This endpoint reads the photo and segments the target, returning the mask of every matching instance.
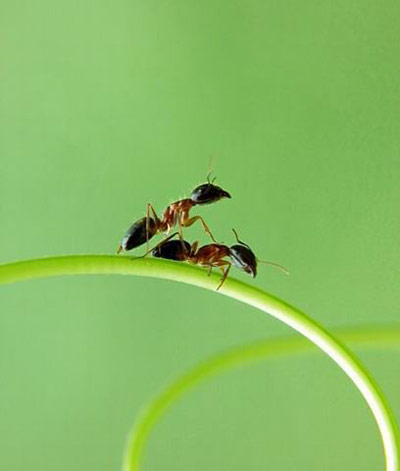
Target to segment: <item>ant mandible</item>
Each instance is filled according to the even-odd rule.
[[[135,222],[127,231],[118,249],[117,254],[123,251],[127,251],[140,246],[149,241],[157,233],[164,232],[168,234],[177,223],[179,227],[178,232],[181,240],[183,239],[182,232],[182,227],[189,227],[198,220],[202,223],[205,232],[209,234],[212,240],[215,242],[215,238],[201,216],[189,217],[190,210],[196,205],[202,205],[214,203],[223,198],[231,198],[230,194],[217,185],[214,185],[215,178],[211,182],[208,175],[208,182],[197,187],[192,192],[191,197],[179,200],[169,205],[166,209],[161,219],[158,217],[154,207],[150,204],[147,205],[147,212],[146,216]],[[153,217],[149,216],[151,211]]]
[[[170,240],[178,233],[174,233],[151,250],[154,257],[168,259],[178,261],[187,261],[193,264],[209,268],[208,274],[210,275],[213,268],[220,268],[223,274],[220,283],[216,289],[219,290],[228,276],[232,264],[241,270],[249,274],[254,278],[257,273],[257,262],[264,263],[276,267],[288,275],[288,270],[283,266],[273,262],[264,261],[257,259],[254,253],[247,244],[239,240],[238,236],[235,230],[233,229],[237,243],[229,247],[226,245],[217,243],[205,245],[199,248],[197,241],[190,245],[186,240]],[[223,259],[229,257],[231,262]]]

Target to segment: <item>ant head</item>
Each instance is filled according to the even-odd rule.
[[[188,242],[179,240],[168,240],[161,243],[152,250],[152,254],[154,257],[178,261],[185,261],[190,254],[191,248],[190,244]]]
[[[238,243],[230,247],[230,255],[234,265],[238,268],[244,271],[249,274],[254,278],[257,273],[257,259],[254,253],[247,244],[239,240],[236,231],[233,229],[236,239]]]
[[[210,173],[207,178],[207,183],[199,186],[194,189],[191,195],[191,200],[196,204],[208,204],[213,203],[223,198],[231,198],[231,195],[220,187],[214,184],[215,178],[210,182]]]

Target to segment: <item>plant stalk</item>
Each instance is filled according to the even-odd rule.
[[[316,322],[297,309],[269,294],[251,285],[229,278],[217,293],[236,299],[275,317],[294,329],[315,344],[338,364],[358,388],[373,413],[380,432],[384,450],[387,471],[399,471],[399,452],[400,444],[398,428],[396,422],[384,395],[375,381],[363,365],[351,351],[330,333]],[[208,277],[204,270],[184,263],[148,258],[133,258],[111,255],[70,255],[29,260],[0,265],[0,284],[10,283],[30,279],[64,275],[91,274],[109,274],[132,275],[160,278],[182,282],[215,291],[221,278],[216,274]]]

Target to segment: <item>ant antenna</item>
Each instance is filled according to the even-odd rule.
[[[284,273],[285,275],[289,275],[289,270],[285,267],[277,263],[257,259],[257,262],[266,264],[267,265],[272,266],[278,269]]]
[[[210,178],[212,174],[212,172],[209,172],[207,176],[207,181],[209,185],[214,183],[216,181],[216,177],[214,177],[211,181]]]
[[[232,230],[235,236],[236,240],[239,244],[243,245],[249,249],[250,251],[251,249],[248,244],[244,243],[243,241],[239,240],[238,235],[235,229],[232,228]]]
[[[211,184],[215,182],[216,178],[215,176],[212,180],[210,179],[212,174],[213,174],[215,167],[215,153],[214,153],[209,157],[208,168],[208,173],[207,178],[208,184]]]

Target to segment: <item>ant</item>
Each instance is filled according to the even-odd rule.
[[[140,246],[149,241],[152,237],[158,233],[163,232],[169,233],[177,223],[179,227],[179,237],[183,241],[182,231],[182,227],[189,227],[198,220],[202,223],[205,232],[209,234],[214,243],[215,239],[210,230],[201,216],[189,217],[189,213],[193,206],[213,203],[223,198],[231,198],[230,194],[218,186],[214,185],[215,177],[211,182],[208,174],[208,182],[197,187],[192,191],[190,198],[181,199],[169,205],[166,209],[161,219],[157,215],[156,211],[152,205],[148,203],[146,216],[135,222],[127,231],[118,249],[117,254],[123,251],[127,251]],[[152,213],[153,218],[150,215],[150,210]]]
[[[190,245],[186,240],[171,240],[177,233],[172,234],[151,250],[154,257],[168,259],[178,261],[187,261],[193,264],[209,268],[208,275],[210,275],[213,268],[221,268],[223,274],[220,282],[217,288],[219,290],[228,276],[232,264],[241,270],[249,274],[254,278],[257,273],[257,262],[264,263],[275,267],[287,274],[289,273],[286,268],[276,263],[258,260],[254,253],[248,245],[240,240],[235,230],[233,230],[237,243],[230,247],[223,244],[216,243],[205,245],[199,248],[197,241]],[[231,261],[224,260],[225,257],[229,257]]]

